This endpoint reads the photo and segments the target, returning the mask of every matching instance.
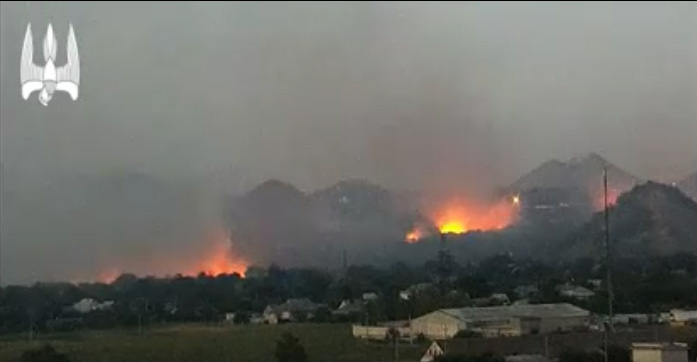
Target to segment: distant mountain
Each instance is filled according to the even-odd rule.
[[[610,211],[610,237],[616,253],[622,256],[635,256],[666,255],[678,252],[697,252],[697,204],[681,192],[677,188],[653,182],[648,182],[634,188],[620,197],[617,204]],[[604,213],[599,212],[571,238],[571,248],[568,249],[571,255],[580,256],[603,255],[604,231]]]
[[[604,159],[598,154],[593,153],[583,158],[577,158],[564,162],[552,160],[545,163],[520,178],[508,188],[508,192],[521,195],[522,220],[533,223],[581,223],[587,220],[593,212],[602,209],[604,204],[603,172],[607,168],[608,178],[608,201],[612,204],[620,194],[627,191],[640,182],[640,180]]]
[[[695,173],[688,177],[682,181],[677,185],[680,190],[697,202],[697,171]]]
[[[339,228],[343,226],[348,227],[372,226],[373,227],[386,226],[397,221],[400,217],[397,207],[397,201],[388,190],[380,186],[372,184],[364,180],[346,180],[312,194],[310,196],[316,215],[321,224],[331,229]]]
[[[574,158],[565,163],[555,159],[543,164],[520,178],[510,186],[511,189],[520,191],[544,188],[569,189],[569,188],[592,191],[601,190],[603,170],[607,167],[608,173],[608,181],[610,188],[627,190],[639,183],[639,179],[609,162],[596,153],[592,153],[583,158]]]
[[[307,195],[288,183],[272,180],[263,183],[242,196],[228,201],[226,218],[234,242],[241,248],[241,252],[257,263],[276,263],[286,266],[340,266],[342,255],[345,251],[352,260],[366,261],[379,254],[387,254],[384,245],[401,241],[410,225],[392,194],[386,189],[363,180],[347,180]]]

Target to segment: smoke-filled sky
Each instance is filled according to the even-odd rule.
[[[198,231],[205,206],[185,207],[200,189],[240,193],[267,179],[280,178],[308,191],[348,178],[366,178],[390,188],[403,190],[482,189],[506,184],[549,158],[565,159],[595,151],[638,177],[673,181],[697,170],[697,5],[693,3],[285,3],[73,3],[3,2],[0,6],[0,146],[3,176],[1,273],[3,282],[69,276],[87,259],[140,255],[147,236],[109,236],[94,242],[94,235],[113,234],[112,225],[90,228],[90,243],[71,231],[78,224],[93,224],[90,213],[58,220],[47,203],[60,203],[62,195],[49,190],[76,177],[97,179],[132,173],[146,174],[187,189],[186,200],[165,211],[174,226]],[[80,97],[75,103],[60,93],[44,108],[34,96],[27,102],[19,97],[19,56],[28,21],[32,23],[37,62],[42,62],[40,46],[48,22],[52,22],[59,43],[58,64],[63,64],[68,22],[74,25],[82,66]],[[124,217],[121,228],[135,230]]]

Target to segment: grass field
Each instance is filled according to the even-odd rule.
[[[242,326],[205,326],[188,324],[166,327],[149,329],[140,334],[135,331],[121,331],[117,330],[76,332],[39,336],[35,341],[29,342],[25,336],[12,336],[0,340],[0,362],[18,361],[21,354],[26,350],[49,342],[60,352],[66,353],[73,362],[223,362],[274,361],[275,342],[283,332],[290,331],[296,335],[305,347],[310,360],[314,362],[327,361],[357,362],[366,361],[390,361],[394,359],[394,349],[385,343],[368,343],[352,338],[350,325],[335,325],[327,324],[319,325],[305,324]],[[407,345],[400,348],[400,356],[406,359],[417,360],[428,346]]]
[[[274,352],[276,341],[284,331],[290,331],[300,339],[312,362],[377,362],[394,360],[394,348],[384,343],[359,341],[351,337],[351,325],[324,324],[251,325],[247,326],[210,326],[185,324],[166,327],[151,328],[140,334],[132,330],[87,331],[38,336],[38,340],[31,342],[26,339],[26,335],[4,336],[0,341],[0,362],[18,361],[21,354],[26,350],[49,342],[60,352],[66,353],[73,362],[217,362],[275,361]],[[557,355],[567,347],[578,349],[596,349],[601,345],[603,336],[601,332],[581,332],[550,335],[546,337],[542,335],[515,337],[458,339],[447,341],[448,349],[454,352],[479,354],[489,351],[503,354],[530,353]],[[667,326],[645,326],[619,330],[611,337],[611,342],[626,346],[634,342],[674,341],[691,342],[697,338],[697,327],[672,328]],[[402,344],[400,350],[400,361],[417,361],[428,346]]]

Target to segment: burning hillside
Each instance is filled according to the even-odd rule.
[[[453,199],[431,209],[427,217],[433,226],[433,232],[460,234],[472,231],[493,231],[503,229],[513,224],[517,219],[520,201],[520,197],[516,195],[491,204],[471,202],[458,198]],[[406,242],[413,243],[430,234],[427,227],[418,225],[406,235]]]
[[[163,277],[177,275],[196,276],[202,273],[209,276],[215,276],[236,273],[243,277],[249,264],[244,258],[234,252],[232,243],[222,229],[215,229],[207,235],[200,244],[200,248],[189,253],[173,255],[165,252],[146,260],[141,260],[136,264],[130,263],[121,267],[107,267],[97,274],[97,282],[110,283],[124,273],[134,273],[140,275],[149,275]]]

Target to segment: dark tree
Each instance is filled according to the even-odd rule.
[[[289,332],[285,332],[277,342],[276,346],[275,355],[278,362],[305,362],[308,360],[306,352],[299,339]]]

